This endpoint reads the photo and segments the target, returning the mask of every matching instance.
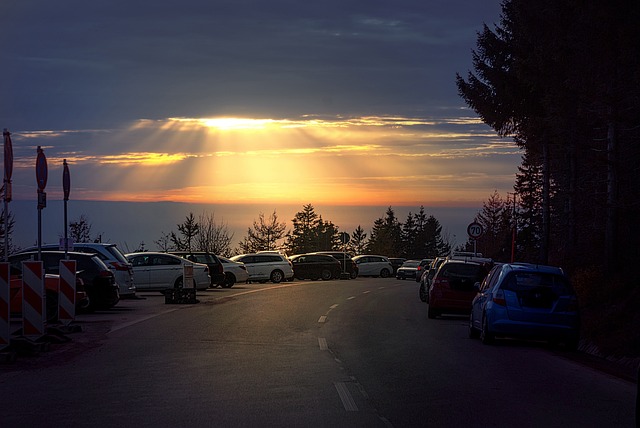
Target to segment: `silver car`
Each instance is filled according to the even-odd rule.
[[[274,283],[278,283],[284,280],[291,280],[294,274],[291,263],[285,256],[277,252],[261,252],[257,253],[238,255],[230,258],[232,261],[243,262],[249,274],[249,280],[263,283],[270,281]]]
[[[388,258],[384,256],[374,255],[359,255],[352,258],[358,267],[359,271],[358,276],[370,276],[386,278],[390,276],[393,271],[392,265]]]
[[[193,282],[196,289],[201,290],[206,290],[210,284],[210,277],[208,271],[208,266],[204,264],[193,263],[188,260],[178,256],[160,252],[141,252],[127,254],[126,256],[133,266],[134,277],[138,291],[145,290],[163,290],[171,288],[179,288],[183,287],[183,277],[184,265],[193,265]]]

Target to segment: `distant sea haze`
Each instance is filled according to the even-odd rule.
[[[84,214],[91,226],[91,237],[101,236],[103,242],[116,243],[125,252],[136,250],[142,242],[149,251],[158,249],[155,242],[165,233],[177,232],[177,225],[183,223],[189,213],[193,213],[196,219],[202,214],[214,214],[217,225],[224,224],[233,235],[232,248],[236,248],[262,212],[267,220],[275,209],[279,222],[285,222],[288,230],[292,229],[292,219],[307,203],[298,205],[236,204],[200,204],[168,202],[69,201],[67,207],[69,223],[76,221]],[[370,236],[371,229],[376,219],[385,217],[389,206],[393,209],[398,220],[403,223],[410,212],[414,214],[420,210],[420,206],[413,207],[388,205],[374,206],[318,206],[310,202],[315,212],[325,221],[330,221],[344,231],[351,234],[358,225]],[[433,215],[443,227],[443,233],[454,246],[467,242],[467,226],[481,209],[483,204],[479,203],[477,207],[425,207],[426,216]],[[8,210],[14,215],[15,223],[13,234],[13,244],[21,248],[37,244],[38,218],[37,202],[33,201],[11,201]],[[57,243],[64,234],[64,205],[62,201],[47,201],[47,207],[42,210],[42,243]]]

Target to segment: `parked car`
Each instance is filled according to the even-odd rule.
[[[333,278],[339,278],[342,271],[342,267],[339,261],[332,256],[324,254],[301,254],[288,257],[291,262],[295,278],[300,279],[315,279],[329,280]]]
[[[359,255],[352,258],[357,265],[359,270],[359,275],[364,276],[370,276],[386,278],[392,275],[393,268],[388,258],[384,256],[374,255]]]
[[[127,254],[126,256],[133,266],[134,278],[136,285],[138,291],[145,290],[156,290],[160,291],[173,288],[182,288],[184,280],[183,275],[185,265],[193,264],[193,284],[197,290],[204,290],[210,287],[210,279],[207,265],[198,263],[191,262],[185,258],[171,254],[159,252],[140,252]]]
[[[473,262],[449,259],[443,262],[436,273],[433,279],[429,290],[428,305],[428,318],[434,318],[444,313],[469,314],[471,310],[471,303],[477,291],[474,287],[474,283],[482,281],[489,271],[491,265],[487,263]]]
[[[291,263],[285,256],[277,252],[258,252],[260,253],[244,254],[231,257],[231,261],[243,262],[249,274],[249,280],[264,283],[268,281],[275,283],[279,283],[284,280],[291,280],[294,274]]]
[[[565,343],[571,349],[576,349],[579,342],[580,319],[577,298],[569,280],[562,270],[557,267],[517,263],[496,265],[482,283],[476,284],[477,294],[473,300],[469,324],[469,337],[480,337],[483,343],[492,343],[495,337],[502,336],[530,339],[539,339]]]
[[[107,309],[111,308],[117,304],[120,298],[119,293],[119,288],[115,282],[114,274],[97,255],[77,252],[49,251],[41,251],[41,260],[43,263],[43,268],[46,274],[59,275],[59,262],[67,257],[77,263],[76,267],[77,271],[76,276],[82,280],[89,301],[85,309],[89,311],[100,309]],[[22,261],[34,261],[38,259],[38,251],[28,251],[14,254],[9,257],[9,261],[13,272],[22,270]]]
[[[420,283],[423,273],[429,270],[432,262],[433,262],[433,259],[421,259],[419,264],[417,267],[415,275],[415,281]]]
[[[341,272],[349,274],[350,279],[355,279],[358,275],[358,268],[357,264],[353,261],[352,256],[345,252],[333,251],[321,251],[313,254],[324,254],[332,256],[340,262],[342,271]]]
[[[418,269],[419,264],[420,266],[420,260],[406,260],[396,271],[395,275],[397,279],[403,280],[408,278],[415,279]]]
[[[134,297],[136,289],[133,278],[133,271],[131,265],[127,260],[116,244],[108,243],[74,243],[72,247],[68,251],[93,254],[97,255],[113,273],[119,289],[120,298],[125,298]],[[59,244],[46,244],[41,246],[41,249],[49,251],[63,251]],[[37,251],[37,247],[30,247],[24,251]]]
[[[245,265],[241,262],[236,262],[229,259],[221,256],[216,256],[222,264],[224,272],[225,277],[225,281],[222,285],[223,288],[231,288],[236,282],[245,283],[249,280],[249,275]]]
[[[59,290],[59,275],[49,274],[45,274],[44,288],[45,308],[45,318],[47,322],[54,322],[58,320]],[[19,263],[20,267],[16,266],[11,266],[10,286],[10,313],[12,317],[22,317],[22,295],[23,281],[21,268],[22,263]],[[75,304],[76,314],[87,310],[89,306],[89,300],[86,293],[82,279],[76,275],[76,291]]]
[[[440,266],[446,259],[446,257],[436,257],[429,266],[429,268],[424,270],[420,278],[419,296],[421,301],[428,302],[428,297],[429,293],[430,285],[435,274]]]
[[[221,286],[225,284],[226,276],[225,278],[224,268],[218,257],[214,254],[208,252],[194,251],[190,252],[182,251],[178,251],[169,253],[179,256],[196,263],[206,264],[209,268],[210,284],[213,287]]]
[[[391,263],[392,267],[391,275],[395,275],[397,269],[401,267],[402,265],[406,260],[405,258],[399,258],[395,257],[393,258],[388,258],[389,262]]]

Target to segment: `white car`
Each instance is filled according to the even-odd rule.
[[[278,283],[284,280],[291,280],[294,275],[291,263],[285,256],[277,252],[258,252],[258,253],[238,255],[230,258],[232,261],[243,262],[249,274],[249,280],[263,283],[269,281],[274,283]]]
[[[352,258],[358,267],[358,276],[370,276],[386,278],[390,276],[393,271],[392,265],[388,258],[384,256],[374,255],[359,255]]]
[[[136,287],[135,287],[133,270],[131,265],[116,244],[108,243],[73,243],[68,251],[94,254],[98,256],[112,272],[119,289],[120,298],[130,298],[135,296]],[[55,250],[64,251],[59,244],[45,244],[41,246],[41,250]],[[29,247],[23,251],[30,251],[37,250],[37,247]]]
[[[159,252],[141,252],[127,254],[126,257],[131,263],[133,267],[135,285],[138,291],[147,290],[162,290],[172,288],[181,288],[183,285],[183,275],[184,265],[193,265],[193,282],[197,290],[206,290],[210,284],[210,278],[207,265],[198,263],[194,263],[181,257],[170,254]]]
[[[240,262],[233,261],[221,256],[217,256],[222,264],[224,271],[225,278],[224,282],[222,286],[225,288],[229,288],[233,286],[236,282],[244,283],[249,280],[249,274],[244,263]]]

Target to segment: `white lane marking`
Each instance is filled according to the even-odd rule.
[[[330,305],[330,309],[334,309],[339,306],[339,304],[335,304],[331,306]]]
[[[118,325],[109,330],[107,334],[112,333],[119,330],[153,318],[159,316],[172,312],[179,310],[181,308],[173,308],[161,312],[149,315],[139,319]]]
[[[346,411],[358,411],[358,408],[353,398],[344,382],[334,382],[334,385]]]
[[[367,294],[371,292],[369,289],[368,291],[364,291],[363,294]]]
[[[327,317],[324,315],[322,316],[320,316],[319,320],[318,318],[318,323],[324,323],[326,321]]]
[[[352,297],[347,298],[347,300],[351,300],[357,298],[354,296],[350,296]]]
[[[325,338],[318,338],[318,341],[320,350],[324,350],[322,351],[328,350],[328,346],[327,342]]]

